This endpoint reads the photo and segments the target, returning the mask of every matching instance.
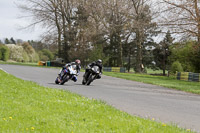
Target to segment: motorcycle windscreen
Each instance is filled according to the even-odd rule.
[[[77,74],[76,67],[76,65],[72,65],[71,68],[71,72],[70,70],[71,74]]]
[[[93,66],[93,71],[96,73],[100,73],[100,70],[98,66]]]

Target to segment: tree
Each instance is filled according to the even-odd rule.
[[[39,54],[40,60],[46,61],[51,60],[52,60],[54,56],[53,56],[52,52],[46,49],[44,49],[40,51]]]
[[[19,44],[19,43],[23,43],[23,40],[21,39],[16,39],[16,43]]]
[[[33,54],[35,51],[31,45],[27,42],[22,43],[21,45],[27,53],[28,54]]]
[[[172,74],[175,74],[177,72],[183,72],[183,69],[181,63],[178,61],[176,61],[172,63],[171,68],[172,69],[170,69]]]
[[[167,68],[168,62],[168,58],[170,55],[170,51],[169,47],[171,46],[174,39],[171,36],[170,32],[169,30],[166,34],[165,39],[164,37],[163,42],[162,40],[153,51],[154,56],[154,60],[156,64],[156,66],[163,70],[163,75],[165,75],[165,71]]]
[[[34,48],[27,42],[22,43],[21,45],[23,48],[25,53],[23,53],[27,56],[23,56],[27,58],[23,61],[35,62],[39,60],[38,54],[36,53]]]
[[[0,51],[0,60],[2,60],[2,54],[1,50]],[[2,46],[3,47],[5,45],[0,44],[0,50]]]
[[[47,38],[52,40],[58,44],[58,55],[60,58],[61,54],[61,45],[62,31],[63,31],[61,27],[61,19],[60,15],[61,15],[59,7],[63,2],[63,0],[26,0],[25,2],[28,4],[19,4],[18,7],[24,12],[28,13],[31,16],[28,18],[26,15],[26,18],[33,20],[31,24],[24,28],[36,27],[34,26],[39,25],[41,25],[48,30],[47,31],[45,34],[48,36],[43,36],[43,38],[45,38],[55,34],[57,36],[56,39],[58,41],[54,41],[55,38]]]
[[[10,44],[10,42],[8,38],[6,38],[4,42],[6,44]]]
[[[142,0],[132,0],[133,10],[132,16],[131,16],[133,20],[132,31],[133,32],[135,33],[135,37],[134,39],[136,46],[136,65],[135,70],[137,73],[141,73],[142,72],[144,68],[143,63],[143,51],[145,48],[145,46],[144,46],[148,40],[150,36],[156,35],[156,28],[157,24],[154,22],[152,22],[153,13],[151,12],[150,7],[147,2],[148,1]]]
[[[6,46],[2,45],[0,45],[0,60],[7,61],[9,59],[9,55],[10,51],[9,50]]]
[[[16,42],[13,38],[12,36],[10,39],[10,43],[12,44],[16,44]]]
[[[193,38],[195,37],[198,42],[198,43],[196,44],[200,46],[200,12],[199,7],[200,9],[199,1],[197,0],[175,0],[177,1],[162,0],[161,4],[165,3],[162,9],[162,13],[163,11],[164,15],[162,15],[162,20],[160,23],[161,26],[164,26],[171,29],[174,33],[182,34],[184,38]]]
[[[57,45],[58,57],[63,57],[65,60],[67,62],[74,59],[78,57],[81,58],[85,62],[91,59],[88,55],[88,51],[94,54],[93,50],[98,53],[100,49],[106,57],[106,65],[113,66],[122,66],[125,64],[124,59],[125,56],[132,57],[137,56],[136,61],[137,67],[137,73],[142,71],[141,67],[146,59],[146,57],[144,61],[143,54],[145,53],[147,45],[149,45],[149,39],[153,35],[152,32],[156,27],[156,23],[152,23],[152,13],[150,10],[150,6],[143,0],[138,0],[134,1],[128,0],[101,0],[103,1],[95,0],[26,0],[27,4],[23,6],[19,6],[33,17],[33,23],[29,26],[34,26],[38,24],[42,24],[48,31],[45,35],[43,40],[47,40],[48,44],[56,43]],[[131,50],[128,49],[128,56],[125,51],[127,45]],[[34,46],[31,44],[35,49],[38,45]],[[101,54],[96,54],[100,57],[101,57]],[[130,60],[129,62],[129,68],[130,66]]]
[[[197,42],[193,41],[187,41],[189,42],[177,43],[173,44],[170,48],[171,50],[171,54],[169,58],[170,62],[172,62],[179,61],[181,64],[184,71],[189,72],[198,72],[196,73],[200,72],[199,65],[200,57],[199,59],[200,55],[199,52],[196,51],[198,51],[196,45],[197,47]]]
[[[105,19],[104,19],[105,21],[103,22],[106,30],[107,32],[107,40],[109,40],[109,43],[106,48],[108,53],[106,54],[110,56],[109,63],[110,66],[123,66],[123,48],[124,32],[124,27],[126,23],[127,19],[127,10],[129,7],[127,3],[125,1],[121,0],[116,1],[114,0],[110,1],[112,0],[102,2],[104,9],[105,13],[103,14]]]
[[[22,46],[13,44],[7,44],[6,46],[9,48],[10,52],[10,59],[16,61],[23,61],[24,59],[24,52],[26,54]]]

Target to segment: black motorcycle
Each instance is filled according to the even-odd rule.
[[[58,84],[62,85],[66,82],[74,77],[74,75],[76,75],[77,74],[76,67],[75,65],[69,65],[71,66],[67,66],[66,68],[60,70],[60,71],[55,81],[56,84]]]
[[[92,68],[88,68],[83,77],[82,84],[85,85],[90,85],[92,81],[93,82],[96,78],[97,79],[100,73],[100,70],[98,66],[93,66]]]

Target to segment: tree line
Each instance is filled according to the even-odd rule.
[[[200,23],[199,0],[186,0],[185,1],[179,0],[175,1],[161,0],[156,1],[142,0],[86,0],[25,0],[26,4],[19,4],[19,8],[30,15],[32,23],[26,27],[30,27],[40,25],[48,31],[42,35],[42,39],[47,44],[56,46],[53,52],[57,53],[57,57],[62,57],[67,62],[79,58],[84,65],[91,61],[99,58],[103,59],[104,66],[114,66],[125,67],[129,70],[134,67],[135,72],[145,72],[145,68],[149,67],[156,69],[162,69],[165,76],[165,70],[170,70],[173,63],[181,65],[184,71],[189,71],[200,72],[199,66],[200,36]],[[164,36],[162,40],[156,43],[154,38],[160,35]],[[189,58],[190,55],[192,58],[187,65],[183,60],[183,58]],[[185,51],[186,47],[190,47],[190,52]],[[174,43],[174,41],[179,37],[179,42]],[[185,52],[177,52],[182,50]]]
[[[0,41],[0,60],[6,61],[9,60],[20,62],[37,62],[40,60],[45,61],[49,61],[55,59],[56,54],[53,53],[50,49],[50,47],[40,41],[34,41],[32,40],[24,41],[21,39],[17,39],[15,40],[12,36],[10,39],[6,38],[5,37],[4,41]],[[51,46],[51,49],[53,49],[53,46]]]

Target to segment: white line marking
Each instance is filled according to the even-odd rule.
[[[0,69],[1,70],[5,72],[5,73],[10,74],[1,68]]]

